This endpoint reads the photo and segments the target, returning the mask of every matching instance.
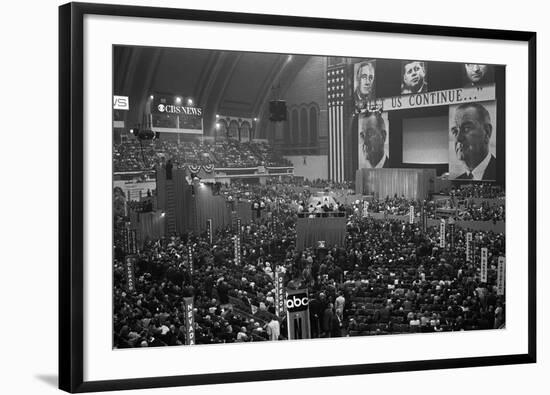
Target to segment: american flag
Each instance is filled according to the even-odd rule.
[[[344,180],[344,101],[345,71],[344,66],[339,66],[327,69],[327,95],[329,128],[329,179],[335,181],[340,182]]]

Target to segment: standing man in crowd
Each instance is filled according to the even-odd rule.
[[[270,340],[275,341],[279,339],[280,333],[280,324],[278,320],[274,317],[273,317],[270,322],[266,325],[266,331]]]
[[[455,179],[464,180],[496,180],[496,158],[489,150],[489,144],[493,129],[489,113],[485,107],[478,103],[466,103],[458,106],[455,113],[455,125],[451,130],[455,140],[455,150],[458,160],[464,163],[466,170]]]

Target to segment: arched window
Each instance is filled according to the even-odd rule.
[[[232,120],[229,124],[228,134],[228,138],[238,139],[239,127],[238,123],[236,120]]]
[[[308,116],[306,108],[302,108],[300,112],[300,145],[307,146],[309,142],[308,135]]]
[[[240,133],[240,141],[247,142],[245,141],[250,141],[250,126],[249,122],[245,121],[241,124]]]
[[[309,133],[309,137],[310,139],[309,144],[312,146],[317,146],[318,144],[318,111],[316,107],[311,107],[309,113],[309,126],[310,128]]]
[[[291,144],[291,139],[290,120],[290,116],[288,112],[288,110],[286,116],[286,121],[284,121],[283,138],[285,144]]]
[[[299,120],[298,111],[299,110],[295,109],[292,111],[291,122],[291,140],[292,144],[296,144],[299,143]]]
[[[226,137],[227,133],[227,124],[225,120],[221,119],[219,120],[217,120],[216,125],[217,123],[216,130],[216,137]]]

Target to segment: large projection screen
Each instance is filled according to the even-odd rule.
[[[449,159],[448,139],[449,134],[448,129],[448,116],[438,116],[436,117],[424,117],[403,119],[403,163],[418,164],[447,164]]]

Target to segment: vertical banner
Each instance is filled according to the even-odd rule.
[[[237,222],[237,234],[239,238],[240,239],[242,235],[242,222],[240,218],[238,218],[236,222]]]
[[[486,283],[487,281],[487,268],[488,252],[487,248],[483,247],[482,249],[481,247],[480,271],[481,269],[480,277],[480,281]]]
[[[125,264],[126,282],[126,288],[128,292],[134,292],[135,290],[135,258],[132,256],[127,256],[126,259]]]
[[[124,245],[124,250],[126,254],[130,254],[130,247],[129,232],[129,228],[127,227],[123,229]]]
[[[442,248],[445,248],[446,244],[445,236],[446,237],[445,221],[446,220],[442,219],[440,225],[440,245],[438,245]]]
[[[194,345],[195,343],[194,317],[194,311],[193,313],[194,306],[193,301],[193,297],[183,297],[184,311],[184,315],[186,335],[185,345]]]
[[[275,283],[276,287],[275,302],[276,306],[275,307],[275,313],[281,320],[285,312],[285,301],[284,294],[285,290],[284,285],[284,273],[277,270],[275,274]]]
[[[207,220],[207,237],[209,244],[212,244],[213,242],[213,234],[212,223],[212,219],[210,218],[208,219]]]
[[[235,265],[240,265],[241,261],[241,248],[240,237],[237,235],[235,235],[233,239],[234,241],[234,261]]]
[[[477,248],[478,244],[477,243],[478,237],[476,234],[474,238],[473,236],[472,245],[472,253],[471,251],[472,257],[472,262],[474,265],[474,267],[477,263]]]
[[[453,218],[449,219],[449,240],[450,248],[453,249],[454,249],[454,242],[455,234],[454,236],[455,230],[455,224]]]
[[[287,312],[287,320],[288,338],[289,340],[298,339],[311,339],[310,322],[308,289],[290,290],[290,289],[286,291],[286,299],[285,304]]]
[[[124,231],[124,241],[125,245],[124,245],[126,253],[127,254],[136,254],[137,252],[137,248],[136,231],[131,229],[128,226]]]
[[[189,243],[187,250],[188,257],[187,255],[188,262],[188,266],[189,274],[192,275],[193,275],[194,267],[193,250],[193,246],[190,244]]]
[[[470,232],[469,231],[466,235],[466,260],[467,262],[471,262],[472,261],[471,257],[472,251],[471,252],[472,246],[471,247],[472,241],[472,233]]]
[[[409,224],[414,224],[414,219],[415,213],[414,206],[411,205],[409,208]]]
[[[363,211],[362,216],[363,218],[367,218],[368,216],[368,212],[369,202],[367,201],[363,201]]]
[[[505,287],[505,257],[499,257],[498,259],[497,276],[497,295],[502,296],[500,295],[504,295]]]
[[[427,229],[427,218],[425,205],[425,201],[423,201],[421,208],[421,224],[422,232],[425,233]]]

